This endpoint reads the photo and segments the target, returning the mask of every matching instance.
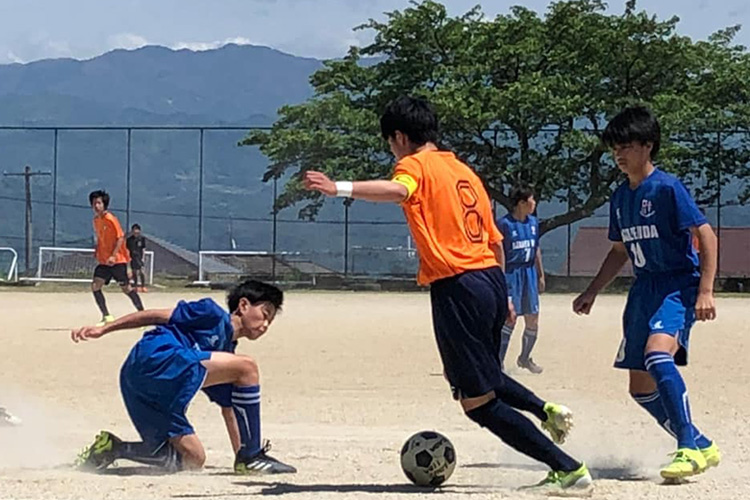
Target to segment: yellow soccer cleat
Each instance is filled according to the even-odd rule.
[[[534,485],[521,487],[521,490],[543,491],[566,490],[587,490],[592,486],[593,482],[592,478],[585,464],[582,464],[577,470],[569,472],[557,471],[550,471],[545,479]]]
[[[547,420],[541,423],[543,429],[550,433],[553,441],[558,444],[563,444],[573,426],[572,420],[573,416],[572,411],[567,407],[553,403],[547,402],[544,407],[544,411],[547,416]]]
[[[673,459],[672,462],[661,469],[660,474],[664,479],[673,480],[678,480],[699,474],[705,471],[708,465],[706,459],[701,451],[687,448],[681,448],[672,454]]]
[[[114,316],[110,315],[105,315],[100,322],[97,323],[96,326],[99,327],[105,326],[106,324],[114,322],[115,320]]]
[[[705,459],[706,461],[706,468],[716,467],[720,464],[721,460],[721,454],[719,448],[714,441],[712,444],[705,448],[701,448],[700,451]]]

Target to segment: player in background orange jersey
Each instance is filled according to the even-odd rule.
[[[110,196],[106,191],[98,190],[90,193],[89,200],[94,212],[93,225],[96,241],[95,257],[98,263],[95,269],[92,284],[93,295],[102,315],[100,326],[114,321],[114,317],[109,313],[102,290],[103,286],[109,284],[112,278],[119,284],[122,290],[131,300],[138,311],[142,311],[144,307],[138,294],[130,285],[127,272],[127,265],[130,259],[128,250],[125,245],[125,235],[116,216],[108,211]]]
[[[586,489],[591,483],[591,477],[585,465],[564,452],[544,435],[532,422],[517,410],[527,411],[538,417],[557,443],[563,442],[571,427],[571,411],[563,406],[543,401],[525,387],[503,373],[498,355],[501,329],[510,311],[506,283],[500,264],[503,260],[502,236],[495,225],[489,197],[479,177],[452,153],[438,150],[438,118],[431,105],[422,98],[402,97],[389,104],[381,119],[381,131],[397,161],[392,178],[388,180],[333,182],[324,173],[308,171],[305,176],[305,187],[327,195],[401,204],[417,248],[421,265],[416,279],[423,285],[430,285],[433,325],[445,375],[468,417],[497,436],[513,448],[549,466],[551,471],[538,486],[556,489]]]

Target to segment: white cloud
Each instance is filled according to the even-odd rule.
[[[121,48],[130,50],[139,48],[148,45],[149,41],[145,37],[131,33],[119,33],[108,37],[107,41],[109,48],[114,49]]]
[[[246,37],[233,37],[232,38],[228,38],[221,41],[203,42],[177,42],[170,47],[176,50],[187,49],[194,51],[204,51],[216,49],[224,46],[228,44],[245,45],[251,45],[255,43]]]
[[[12,63],[25,63],[25,61],[14,53],[11,49],[6,52],[6,60]]]

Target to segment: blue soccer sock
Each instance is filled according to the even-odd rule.
[[[252,386],[234,386],[232,392],[232,407],[237,420],[240,434],[241,444],[241,448],[239,452],[245,456],[253,456],[261,451],[260,396],[260,385]]]
[[[512,334],[514,329],[514,325],[504,324],[502,328],[501,333],[499,356],[499,359],[502,365],[503,364],[508,350]]]
[[[656,351],[645,354],[645,364],[649,373],[656,382],[663,405],[670,422],[670,426],[677,438],[679,448],[697,449],[696,440],[694,434],[694,428],[691,421],[687,391],[684,381],[675,364],[672,355],[667,352]]]
[[[643,408],[656,419],[660,426],[666,430],[671,435],[676,438],[676,435],[673,429],[665,408],[662,402],[659,391],[648,394],[631,394],[634,400]],[[712,441],[705,436],[693,424],[693,433],[697,447],[701,449],[711,446]]]

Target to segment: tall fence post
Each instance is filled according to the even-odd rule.
[[[721,277],[721,209],[722,199],[721,195],[722,191],[722,160],[723,162],[722,153],[721,133],[720,130],[717,134],[717,180],[717,277]]]
[[[56,247],[57,219],[57,177],[58,155],[58,138],[59,128],[54,128],[53,153],[53,179],[52,208],[53,215],[52,216],[52,245]]]
[[[126,134],[126,141],[127,145],[126,156],[126,227],[125,231],[127,232],[130,228],[131,212],[131,133],[132,129],[128,127]]]
[[[202,250],[203,232],[203,194],[204,172],[204,129],[200,127],[199,142],[200,140],[199,151],[199,183],[198,230],[198,251]]]

